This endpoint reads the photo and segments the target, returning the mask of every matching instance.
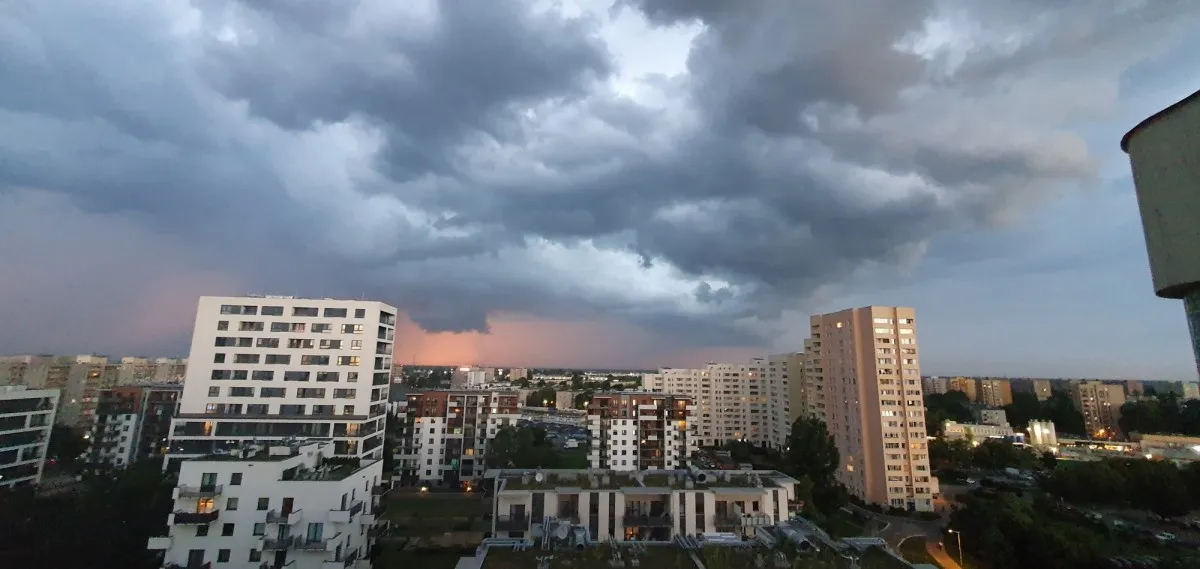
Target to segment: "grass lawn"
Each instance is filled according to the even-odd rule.
[[[573,449],[564,449],[558,453],[561,458],[561,462],[558,468],[571,469],[585,469],[590,467],[590,463],[587,457],[587,449],[583,447]]]
[[[606,546],[588,548],[582,551],[545,551],[538,549],[516,552],[509,549],[495,548],[490,550],[484,564],[484,569],[528,569],[538,567],[537,557],[554,556],[549,569],[612,569],[609,565],[613,550]],[[641,567],[647,569],[695,569],[694,565],[682,550],[676,547],[650,547],[639,556]],[[628,560],[631,555],[623,549],[622,558]]]
[[[926,548],[926,539],[923,537],[911,537],[902,542],[899,549],[900,554],[908,561],[912,563],[934,563]]]
[[[420,537],[438,536],[450,531],[473,531],[484,532],[490,530],[490,525],[483,519],[491,504],[478,493],[406,493],[389,495],[388,509],[383,513],[383,518],[391,522],[394,533],[399,536]]]
[[[399,548],[383,545],[375,565],[376,569],[454,569],[460,557],[467,555],[456,552],[423,553],[403,550]]]

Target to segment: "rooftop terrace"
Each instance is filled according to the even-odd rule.
[[[516,470],[489,470],[484,476],[489,478],[499,477],[502,481],[502,491],[542,490],[558,488],[578,488],[582,490],[612,490],[638,488],[675,490],[694,489],[705,490],[752,489],[769,489],[782,487],[781,483],[795,482],[795,480],[777,471],[691,471],[683,470],[661,471],[619,471],[580,469]]]

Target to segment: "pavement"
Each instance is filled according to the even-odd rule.
[[[943,547],[938,547],[937,542],[927,542],[926,546],[929,554],[942,569],[962,569],[957,560],[950,556]]]

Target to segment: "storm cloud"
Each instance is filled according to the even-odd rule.
[[[172,266],[203,262],[251,291],[379,298],[395,304],[429,331],[487,331],[492,314],[513,313],[567,320],[605,317],[675,337],[679,346],[769,345],[787,311],[807,311],[818,292],[847,283],[864,267],[913,266],[939,234],[1003,226],[1051,197],[1095,183],[1101,166],[1077,123],[1113,114],[1123,72],[1164,51],[1197,24],[1198,5],[1188,2],[963,2],[867,0],[581,0],[577,2],[336,0],[252,1],[116,0],[101,3],[33,0],[0,5],[0,204],[50,200],[179,245]],[[38,239],[28,222],[5,239]]]

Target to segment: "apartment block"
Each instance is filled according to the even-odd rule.
[[[90,432],[86,463],[89,470],[96,473],[112,469],[122,469],[140,460],[160,457],[166,453],[172,422],[178,407],[183,388],[181,384],[164,383],[160,384],[133,385],[100,390],[94,418],[94,424]]]
[[[978,386],[979,402],[988,407],[993,408],[999,408],[1012,403],[1012,391],[1010,383],[1007,379],[980,379]]]
[[[391,372],[397,309],[379,302],[367,301],[268,296],[262,297],[200,297],[180,409],[173,423],[169,454],[173,457],[197,456],[239,447],[245,442],[309,438],[333,438],[334,453],[343,457],[381,458]]]
[[[766,386],[768,425],[769,429],[766,436],[768,446],[779,450],[787,447],[792,425],[802,412],[800,401],[800,377],[803,373],[804,361],[804,354],[800,352],[787,353],[767,356]]]
[[[691,397],[641,392],[623,392],[594,395],[587,407],[587,418],[590,442],[588,457],[593,468],[625,471],[640,470],[672,470],[686,467],[688,458],[698,449],[696,432],[697,427],[692,419],[695,406]]]
[[[462,481],[474,480],[484,474],[487,446],[501,427],[517,425],[521,418],[522,399],[517,392],[468,390],[430,391],[409,394],[405,421],[401,428],[401,438],[395,450],[396,465],[402,481],[455,486]]]
[[[777,471],[705,471],[692,469],[655,472],[636,472],[605,470],[490,470],[487,476],[496,489],[493,499],[493,535],[497,537],[522,538],[543,534],[567,536],[573,530],[586,531],[590,541],[670,541],[680,536],[728,532],[751,538],[757,530],[788,519],[795,503],[795,480]]]
[[[1031,393],[1035,395],[1039,401],[1045,401],[1051,398],[1052,392],[1052,384],[1050,380],[1040,379],[1019,379],[1011,381],[1012,392],[1020,392]]]
[[[1085,435],[1102,437],[1119,432],[1120,407],[1125,403],[1124,386],[1117,384],[1108,384],[1098,380],[1076,382],[1070,385],[1069,394],[1077,408],[1084,417],[1085,428],[1089,431]]]
[[[56,422],[61,425],[77,428],[90,428],[96,403],[96,396],[99,389],[115,385],[117,380],[116,369],[110,365],[107,356],[94,355],[62,356],[27,355],[23,356],[8,356],[0,360],[0,384],[23,385],[33,389],[56,389],[60,391],[59,406],[56,415]]]
[[[150,382],[182,382],[186,375],[187,359],[183,358],[122,357],[119,363],[115,364],[117,371],[117,385],[129,385]]]
[[[51,431],[60,397],[59,391],[55,389],[29,389],[24,386],[0,386],[0,488],[40,484]]]
[[[947,391],[955,391],[963,393],[970,402],[979,402],[978,382],[975,378],[963,377],[956,377],[947,381]]]
[[[149,538],[146,548],[163,552],[163,567],[254,569],[274,568],[305,569],[367,569],[372,566],[367,556],[377,534],[382,461],[369,458],[330,460],[335,451],[331,441],[307,441],[293,444],[233,449],[223,454],[186,460],[181,463],[173,511],[167,518],[168,535]]]
[[[786,422],[792,407],[776,402],[777,415],[772,415],[769,399],[773,380],[776,393],[786,393],[791,389],[784,385],[786,372],[778,371],[786,368],[786,356],[773,356],[769,358],[755,358],[747,363],[711,363],[701,369],[682,369],[666,368],[655,374],[646,374],[641,382],[646,392],[687,396],[695,402],[696,412],[693,421],[698,423],[696,432],[701,446],[718,445],[731,440],[741,440],[764,446],[780,443],[778,439],[772,440],[773,433],[781,433],[780,423]],[[776,372],[768,371],[775,366]]]
[[[839,450],[841,462],[836,476],[851,493],[868,502],[920,511],[933,511],[932,497],[938,493],[938,484],[929,467],[925,418],[914,310],[910,308],[871,306],[811,317],[811,334],[805,380],[820,388],[824,403],[823,413],[814,414],[824,420]]]
[[[932,377],[928,377],[921,379],[925,395],[943,394],[949,391],[949,381],[947,378],[934,376]]]

